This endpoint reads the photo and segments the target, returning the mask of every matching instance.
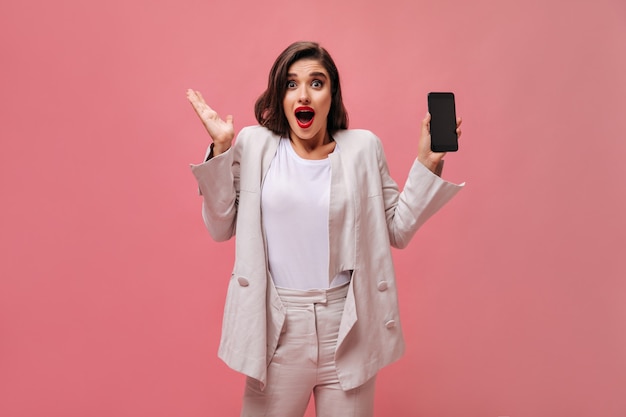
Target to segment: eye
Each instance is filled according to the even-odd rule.
[[[320,80],[313,80],[311,84],[311,86],[315,88],[319,88],[323,87],[323,82]]]
[[[292,89],[296,87],[296,82],[292,80],[289,80],[287,83],[287,87],[288,89]]]

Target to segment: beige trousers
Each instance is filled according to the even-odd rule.
[[[375,377],[361,386],[345,392],[340,387],[335,367],[334,355],[336,347],[338,332],[349,284],[327,290],[304,291],[278,288],[278,292],[287,311],[284,327],[274,356],[268,368],[267,385],[261,392],[259,382],[251,378],[247,378],[241,417],[303,417],[312,393],[314,397],[317,417],[372,417],[373,411]]]

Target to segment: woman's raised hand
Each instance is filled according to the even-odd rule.
[[[213,143],[213,155],[216,156],[226,151],[231,147],[234,136],[234,127],[232,114],[227,116],[225,121],[220,118],[216,111],[211,108],[205,101],[199,91],[187,89],[187,97],[212,139]]]
[[[437,167],[445,155],[445,152],[432,152],[431,147],[430,122],[432,116],[428,112],[422,121],[421,134],[418,146],[418,160],[429,169],[433,172],[436,172]],[[460,126],[462,122],[462,118],[457,118],[456,123],[456,129],[457,137],[461,136],[461,131]]]

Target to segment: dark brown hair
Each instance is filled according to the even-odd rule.
[[[331,134],[341,129],[348,129],[348,117],[342,99],[339,75],[336,65],[328,52],[317,43],[313,42],[295,42],[286,48],[276,59],[269,73],[267,90],[257,99],[255,106],[255,116],[260,125],[264,126],[276,134],[285,136],[289,135],[289,125],[284,112],[283,102],[286,92],[288,79],[286,74],[293,63],[301,59],[311,59],[319,61],[329,74],[330,80],[332,101],[327,120],[327,129]]]

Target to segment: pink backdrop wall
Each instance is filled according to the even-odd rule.
[[[62,416],[230,416],[238,413],[243,380],[216,359],[222,307],[233,256],[233,243],[215,244],[203,229],[196,188],[187,163],[199,161],[209,140],[184,97],[187,87],[199,88],[219,112],[234,114],[237,128],[254,123],[252,109],[274,57],[292,40],[317,39],[337,58],[352,126],[371,129],[382,138],[394,177],[402,183],[415,153],[419,121],[425,111],[428,90],[455,90],[464,129],[460,153],[447,156],[446,179],[468,182],[466,189],[423,228],[406,251],[395,251],[408,349],[404,359],[381,372],[376,405],[377,416],[461,416],[465,417],[626,416],[626,220],[624,113],[626,109],[626,3],[620,0],[576,1],[281,1],[110,0],[105,2],[8,0],[0,3],[1,89],[0,120],[0,416]]]

